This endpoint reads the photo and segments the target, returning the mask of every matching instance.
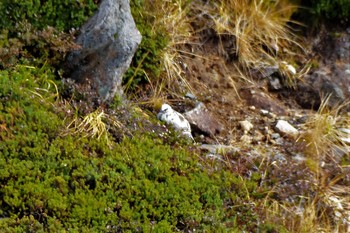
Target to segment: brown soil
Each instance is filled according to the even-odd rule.
[[[277,134],[275,127],[277,121],[281,119],[286,120],[301,132],[305,131],[304,123],[317,111],[321,101],[321,94],[318,89],[321,85],[317,72],[324,72],[328,70],[343,74],[335,76],[324,75],[326,81],[330,79],[343,89],[344,95],[349,98],[350,75],[346,76],[350,69],[350,59],[346,56],[346,52],[350,52],[350,48],[346,49],[346,41],[350,36],[350,32],[340,32],[341,37],[333,40],[336,45],[331,48],[344,47],[345,56],[338,56],[340,49],[326,50],[322,44],[330,42],[329,35],[333,33],[330,31],[323,35],[311,36],[303,39],[307,54],[297,55],[295,63],[302,67],[306,61],[311,60],[314,66],[304,78],[296,83],[294,87],[283,87],[279,90],[270,90],[268,79],[261,77],[258,72],[252,72],[247,76],[241,71],[236,57],[231,52],[233,47],[229,42],[221,41],[209,35],[201,35],[199,41],[202,46],[190,46],[182,48],[183,53],[180,60],[186,80],[192,88],[191,92],[198,100],[175,97],[168,93],[167,97],[174,109],[182,113],[193,109],[197,101],[203,102],[210,113],[221,125],[222,130],[215,135],[208,135],[204,136],[192,129],[196,143],[191,148],[201,153],[203,160],[219,159],[235,173],[249,178],[253,172],[261,173],[261,187],[269,187],[272,191],[271,198],[280,202],[292,203],[296,205],[305,197],[313,199],[319,195],[318,189],[328,190],[327,184],[336,185],[340,187],[350,187],[350,168],[339,167],[339,160],[314,157],[307,156],[304,142],[295,138]],[[222,148],[232,148],[234,149],[208,156],[208,151],[199,148],[201,144],[226,145]],[[150,130],[157,132],[165,140],[175,140],[163,135],[170,135],[166,128],[160,124],[157,126],[151,125]],[[253,128],[246,134],[239,123],[245,119],[253,124]],[[324,164],[319,174],[312,167],[316,164]],[[342,159],[348,164],[350,156],[345,154]],[[318,199],[318,204],[332,208]],[[176,142],[170,141],[170,145],[179,146]],[[154,114],[158,109],[149,108]],[[348,193],[339,195],[345,197]],[[261,110],[266,110],[264,114]]]
[[[232,46],[227,38],[220,41],[215,37],[210,37],[210,35],[202,34],[199,40],[201,45],[181,48],[189,53],[196,54],[192,56],[184,55],[181,59],[184,68],[184,74],[192,89],[193,94],[197,97],[199,101],[204,102],[206,106],[223,127],[223,129],[215,138],[197,139],[201,142],[213,142],[225,144],[238,144],[243,133],[239,125],[239,121],[244,120],[248,120],[255,126],[251,136],[262,133],[266,130],[274,129],[275,119],[285,118],[291,123],[299,124],[304,122],[308,114],[313,112],[312,108],[318,107],[320,103],[320,99],[316,99],[314,104],[310,97],[319,96],[319,94],[312,84],[308,86],[301,85],[298,91],[292,88],[284,88],[279,91],[271,92],[268,87],[268,81],[265,79],[260,79],[257,72],[253,73],[248,77],[243,75],[243,72],[238,69],[239,65],[232,51]],[[321,65],[323,70],[334,69],[335,64],[338,66],[343,66],[350,63],[347,57],[340,58],[336,56],[334,50],[324,49],[324,46],[334,48],[344,41],[340,39],[334,39],[330,42],[330,36],[336,32],[328,32],[322,31],[320,34],[303,39],[303,43],[309,53],[297,56],[298,62],[303,61],[311,60],[318,65],[311,69],[309,73],[313,73]],[[266,110],[277,116],[273,119],[262,115],[260,110]],[[180,107],[185,105],[174,103],[176,109],[181,112],[188,110],[192,107]],[[348,84],[348,79],[344,79],[338,84],[344,87],[344,91]],[[302,101],[306,102],[305,107],[300,104]],[[344,36],[347,32],[342,32]],[[300,83],[304,83],[303,79]]]
[[[230,144],[234,144],[239,141],[243,133],[239,125],[239,121],[244,120],[249,120],[257,131],[262,131],[267,127],[271,128],[273,123],[262,116],[260,110],[266,110],[278,116],[287,116],[296,111],[298,106],[292,100],[279,98],[277,93],[269,93],[266,80],[260,80],[255,76],[246,77],[240,69],[238,63],[226,50],[222,49],[228,47],[224,45],[220,46],[219,40],[213,39],[206,39],[206,43],[199,47],[191,47],[191,51],[198,55],[182,57],[182,62],[186,68],[185,75],[192,89],[193,94],[197,97],[199,101],[204,102],[206,106],[223,127],[223,130],[214,139],[215,143]],[[207,137],[203,142],[210,142]]]
[[[183,56],[181,61],[184,67],[185,76],[198,100],[204,103],[214,117],[222,126],[221,132],[213,137],[194,136],[197,143],[221,144],[239,148],[238,158],[228,157],[233,169],[239,170],[245,167],[240,161],[244,159],[249,161],[251,157],[263,156],[267,164],[275,164],[268,168],[270,174],[268,179],[275,180],[276,199],[293,201],[296,196],[310,195],[311,185],[316,178],[305,163],[300,162],[299,157],[304,157],[303,151],[304,145],[293,138],[284,137],[278,142],[271,136],[276,133],[275,126],[278,119],[285,119],[300,131],[304,130],[303,125],[316,110],[320,103],[320,95],[314,86],[314,80],[308,76],[293,88],[283,88],[279,91],[269,91],[267,80],[259,78],[257,73],[247,77],[238,69],[238,63],[229,51],[229,46],[220,46],[216,38],[206,38],[202,46],[187,48],[187,52],[197,54],[192,56]],[[311,69],[309,73],[313,73],[321,66],[322,70],[333,69],[335,63],[339,66],[350,65],[350,59],[333,55],[334,50],[318,49],[321,45],[329,40],[330,31],[326,36],[318,35],[305,38],[303,43],[307,48],[308,54],[298,56],[298,62],[313,59],[318,65]],[[183,101],[172,103],[175,109],[181,112],[190,110],[194,105],[193,103],[189,105],[187,100]],[[242,131],[239,121],[248,120],[255,126],[247,135]],[[327,171],[328,179],[343,173],[338,166],[333,164]],[[340,86],[348,87],[350,82],[350,74],[348,78],[334,80]],[[338,184],[348,185],[350,174]],[[336,46],[344,42],[340,40],[335,40]],[[267,110],[269,114],[262,114],[261,110]],[[350,32],[344,37],[350,38]],[[301,103],[306,103],[303,107]]]

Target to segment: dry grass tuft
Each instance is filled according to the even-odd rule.
[[[313,115],[310,119],[305,125],[307,131],[299,137],[299,141],[302,141],[306,146],[305,150],[306,154],[313,158],[316,158],[318,161],[323,160],[326,158],[333,160],[337,154],[344,154],[348,153],[349,147],[346,140],[350,137],[346,130],[350,130],[349,128],[350,122],[350,116],[343,114],[341,114],[341,110],[349,104],[349,102],[342,104],[337,107],[332,109],[328,107],[328,102],[331,96],[329,96],[322,100],[320,107],[317,113]]]
[[[290,27],[290,23],[297,23],[291,21],[290,17],[297,7],[284,0],[222,0],[218,1],[188,0],[150,0],[144,1],[145,7],[145,12],[151,16],[154,33],[160,30],[168,36],[169,40],[167,45],[161,54],[161,65],[163,71],[160,76],[160,81],[149,78],[147,72],[145,76],[152,87],[152,95],[159,99],[159,93],[166,91],[176,96],[188,90],[195,92],[187,80],[184,73],[186,66],[184,57],[202,56],[192,47],[200,48],[205,42],[198,39],[205,34],[210,37],[218,38],[219,47],[231,56],[233,53],[237,58],[241,68],[247,75],[251,68],[263,72],[264,68],[278,65],[283,60],[290,60],[296,50],[302,50],[302,46],[297,42],[297,38]],[[300,78],[304,73],[305,69],[293,76],[281,70],[281,75],[286,74],[286,78],[291,87],[295,79]],[[227,39],[229,39],[230,49],[226,48]]]
[[[333,108],[328,108],[328,103],[330,96],[324,98],[318,112],[311,116],[309,121],[305,125],[307,131],[301,135],[298,141],[305,145],[304,152],[308,157],[307,163],[312,174],[308,179],[311,187],[310,192],[299,197],[299,202],[281,201],[276,200],[269,196],[267,197],[263,207],[264,215],[266,222],[280,226],[291,232],[298,232],[302,233],[307,232],[350,232],[349,164],[349,142],[350,134],[348,129],[350,124],[350,116],[341,112],[350,103],[345,103]]]
[[[328,103],[330,96],[323,99],[318,112],[311,116],[310,120],[305,124],[306,130],[297,141],[304,143],[304,153],[309,157],[307,161],[310,169],[314,174],[316,179],[313,185],[313,194],[305,198],[308,200],[306,204],[294,207],[302,211],[297,222],[297,216],[292,217],[291,221],[295,221],[295,228],[292,232],[350,232],[350,209],[349,186],[348,165],[342,165],[343,161],[349,161],[349,142],[347,141],[350,137],[349,131],[350,120],[350,116],[342,113],[342,109],[348,105],[348,103],[341,104],[333,108],[328,108]],[[292,211],[290,216],[296,215]]]
[[[153,16],[154,14],[153,30],[161,30],[165,31],[169,39],[168,43],[161,55],[162,65],[165,72],[162,75],[161,81],[153,84],[157,86],[153,89],[156,90],[155,94],[158,95],[165,88],[169,89],[166,91],[175,93],[184,88],[191,89],[189,84],[183,74],[183,69],[181,66],[181,56],[184,56],[179,49],[181,45],[193,43],[193,36],[191,24],[191,20],[187,14],[189,10],[189,1],[183,0],[157,0],[153,1],[146,1],[146,7]]]
[[[319,197],[302,197],[300,203],[281,203],[273,199],[265,209],[265,218],[267,222],[282,226],[290,232],[301,233],[315,233],[322,232],[326,233],[335,232],[349,232],[350,228],[350,214],[349,209],[346,209],[342,206],[350,204],[348,200],[346,202],[342,199],[335,196],[327,195]]]
[[[207,7],[203,8],[203,15],[212,19],[203,27],[212,27],[219,37],[226,36],[230,36],[235,44],[235,52],[240,63],[247,68],[260,68],[277,64],[277,54],[283,50],[284,51],[292,46],[302,47],[295,40],[296,36],[292,33],[292,29],[286,24],[291,22],[290,17],[297,7],[285,1],[279,1],[237,0],[223,0],[221,1],[211,1]]]
[[[67,126],[68,134],[83,134],[83,137],[89,137],[93,138],[95,137],[100,140],[102,137],[108,143],[109,143],[108,134],[108,128],[106,122],[107,122],[115,127],[120,128],[122,127],[122,123],[121,123],[115,119],[114,119],[104,112],[103,110],[98,109],[93,112],[88,114],[82,119],[77,117]]]

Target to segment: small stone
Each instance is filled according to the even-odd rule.
[[[249,109],[252,110],[256,110],[256,107],[254,106],[249,106]],[[349,91],[350,91],[350,90],[349,89]]]
[[[209,153],[216,154],[234,153],[239,152],[239,149],[235,147],[231,146],[224,145],[208,144],[203,144],[198,147],[202,150],[208,151]]]
[[[279,132],[289,137],[295,138],[298,134],[299,133],[297,129],[286,121],[284,120],[278,120],[277,125],[276,123],[276,128],[278,131]]]
[[[277,117],[276,114],[275,114],[271,112],[270,112],[266,115],[270,118],[275,119]]]
[[[337,129],[341,132],[341,135],[340,140],[344,142],[345,143],[346,143],[350,144],[350,129],[346,128],[341,128]]]
[[[270,90],[274,90],[274,91],[282,89],[282,85],[279,79],[280,78],[272,77],[268,84],[269,84],[269,88]]]
[[[268,126],[265,126],[263,130],[264,134],[269,137],[270,137],[270,136],[273,132],[271,129],[270,130]]]
[[[185,97],[192,100],[196,100],[197,99],[195,95],[189,92],[188,91],[185,95]]]
[[[158,119],[165,122],[173,127],[183,135],[193,140],[194,140],[191,133],[191,128],[189,123],[187,119],[180,113],[174,110],[171,106],[167,104],[163,104],[160,111],[157,115]]]
[[[242,90],[242,94],[246,95],[245,97],[247,106],[256,106],[257,109],[264,109],[275,113],[279,115],[284,115],[286,114],[286,110],[285,108],[278,99],[272,97],[262,91],[256,92],[254,93],[256,94],[251,94],[251,90]]]
[[[291,75],[295,75],[296,73],[296,69],[291,65],[284,61],[283,61],[280,63],[284,65],[280,66],[283,68],[281,69],[284,69],[288,71]]]
[[[262,115],[266,116],[269,112],[269,111],[262,109],[260,111]]]
[[[252,123],[246,120],[242,121],[239,122],[241,127],[244,131],[244,134],[246,134],[254,127]]]
[[[275,143],[278,145],[283,145],[284,141],[282,137],[277,138],[275,139]]]
[[[272,139],[277,139],[281,137],[279,133],[272,133],[271,136]]]
[[[306,159],[303,155],[299,154],[297,154],[293,157],[292,158],[292,159],[298,162],[302,162],[306,161]]]
[[[273,158],[275,161],[284,162],[286,161],[286,159],[284,155],[280,153],[276,153],[278,154],[273,155]]]
[[[262,78],[265,78],[270,76],[277,72],[279,67],[277,66],[279,65],[274,65],[276,66],[272,66],[266,67],[261,70],[262,72],[261,71]]]
[[[341,88],[335,83],[328,81],[324,81],[321,87],[321,92],[323,95],[324,96],[329,96],[329,98],[327,102],[326,101],[327,106],[332,107],[336,107],[342,102],[345,100],[345,97],[343,92]]]
[[[251,144],[252,142],[252,137],[248,135],[244,134],[246,135],[244,135],[240,138],[240,142],[241,141],[246,144]]]
[[[300,116],[297,118],[297,122],[300,124],[304,124],[308,121],[309,117],[305,115],[304,116]]]
[[[253,142],[260,142],[264,140],[265,140],[265,136],[259,131],[255,131],[254,133]]]
[[[292,75],[295,75],[296,73],[296,69],[291,65],[287,65],[287,68]]]

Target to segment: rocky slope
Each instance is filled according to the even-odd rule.
[[[196,56],[183,56],[181,61],[186,78],[193,90],[181,98],[170,98],[166,100],[190,120],[197,145],[202,151],[203,157],[220,161],[231,166],[233,171],[247,177],[255,170],[259,171],[262,175],[261,183],[268,183],[273,190],[273,199],[305,209],[305,205],[296,205],[301,201],[300,197],[315,198],[319,195],[324,196],[320,204],[330,211],[332,216],[342,222],[344,229],[350,230],[350,203],[346,193],[350,186],[349,163],[350,149],[349,145],[350,111],[349,99],[350,95],[350,29],[334,30],[323,28],[319,33],[304,38],[305,54],[296,55],[300,60],[296,61],[294,66],[299,73],[306,64],[311,64],[310,69],[290,86],[286,85],[275,67],[267,67],[267,76],[251,70],[251,77],[243,76],[236,63],[219,53],[218,41],[210,39],[198,46],[190,47],[191,52],[195,51]],[[336,109],[340,115],[330,117],[344,116],[345,121],[335,127],[348,129],[341,148],[327,148],[327,156],[308,149],[313,141],[304,138],[311,129],[310,125],[318,114],[326,114],[325,109]],[[332,192],[334,186],[343,191]],[[326,125],[319,125],[315,127],[329,127]]]

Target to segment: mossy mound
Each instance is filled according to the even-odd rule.
[[[9,29],[14,35],[18,29],[18,23],[26,21],[32,25],[37,29],[40,30],[48,26],[52,26],[59,30],[67,31],[73,28],[80,27],[97,8],[97,7],[93,0],[72,1],[68,0],[49,0],[45,1],[35,0],[3,0],[0,4],[0,15],[1,19],[0,26],[0,31],[4,29]]]
[[[346,0],[318,0],[304,1],[302,0],[298,2],[301,6],[299,10],[295,15],[296,19],[300,21],[313,29],[317,29],[324,25],[332,27],[336,26],[336,27],[349,25],[350,21],[349,22],[350,14],[350,1]]]
[[[1,232],[119,232],[166,232],[199,230],[204,231],[228,230],[228,222],[231,229],[235,229],[234,221],[247,221],[244,227],[255,226],[257,217],[241,203],[246,197],[246,191],[255,192],[258,186],[258,180],[247,181],[221,167],[217,169],[218,164],[206,165],[197,154],[179,146],[175,147],[166,144],[154,135],[145,133],[133,138],[124,138],[120,143],[88,137],[82,133],[70,133],[66,128],[74,111],[57,98],[57,92],[50,67],[38,68],[26,65],[19,65],[12,69],[0,72],[0,177],[1,215],[0,226]],[[235,204],[240,207],[232,208]]]

